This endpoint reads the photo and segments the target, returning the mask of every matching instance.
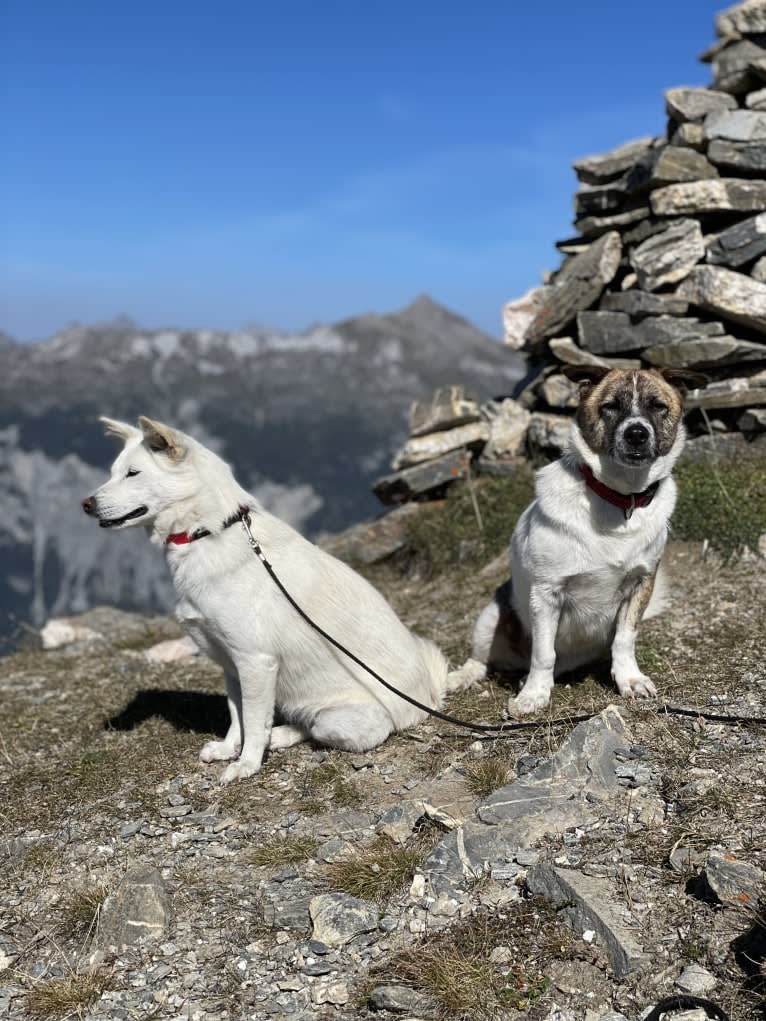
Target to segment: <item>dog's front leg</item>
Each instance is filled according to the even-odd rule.
[[[241,698],[240,705],[242,733],[242,747],[239,759],[228,766],[220,777],[223,784],[251,776],[259,770],[265,749],[268,745],[273,721],[278,662],[274,656],[266,653],[256,653],[235,661],[240,684]]]
[[[653,593],[656,573],[642,578],[628,597],[622,602],[618,611],[615,634],[612,644],[612,676],[620,694],[626,697],[655,697],[657,693],[653,682],[639,670],[635,655],[635,645],[638,625]]]
[[[518,697],[509,701],[509,710],[512,715],[528,714],[543,708],[548,704],[554,681],[554,670],[556,657],[555,644],[562,604],[562,592],[551,584],[533,584],[530,593],[531,654],[529,671]]]
[[[235,673],[228,669],[225,672],[225,680],[228,706],[230,715],[230,723],[226,736],[221,740],[211,740],[204,745],[199,755],[201,762],[227,761],[238,757],[242,744],[241,701],[240,683]]]

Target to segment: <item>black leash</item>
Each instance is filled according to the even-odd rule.
[[[711,1001],[704,998],[685,994],[678,994],[666,998],[657,1003],[650,1013],[642,1021],[660,1021],[661,1016],[666,1013],[697,1008],[702,1008],[713,1021],[730,1021],[729,1017],[721,1007]]]
[[[544,722],[551,726],[570,725],[590,720],[596,714],[585,714],[544,721],[540,720],[499,724],[480,724],[458,719],[422,703],[389,683],[362,660],[338,641],[311,618],[296,601],[284,585],[265,556],[260,545],[253,535],[250,526],[249,508],[240,508],[238,514],[250,546],[274,582],[293,608],[306,623],[329,643],[363,669],[387,689],[413,706],[439,720],[481,734],[502,736],[508,732],[537,728]],[[720,715],[698,710],[690,710],[664,705],[661,710],[667,714],[708,720],[714,722],[766,725],[766,717],[745,717]]]

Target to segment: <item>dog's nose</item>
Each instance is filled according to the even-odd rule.
[[[96,502],[95,497],[90,496],[82,500],[82,507],[86,514],[91,515],[95,513],[96,507]]]
[[[644,447],[649,443],[650,435],[648,428],[639,422],[633,422],[625,429],[624,436],[626,441],[631,447],[638,448]]]

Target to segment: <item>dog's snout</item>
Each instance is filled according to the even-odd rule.
[[[625,429],[624,436],[626,443],[632,447],[638,449],[646,447],[650,439],[650,434],[648,428],[639,422],[633,422]]]
[[[89,496],[82,500],[81,504],[83,509],[86,514],[91,515],[95,513],[96,509],[96,500],[94,496]]]

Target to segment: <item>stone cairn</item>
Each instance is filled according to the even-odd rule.
[[[576,237],[556,243],[564,258],[559,269],[545,275],[544,283],[504,308],[505,343],[527,354],[529,371],[513,396],[479,405],[460,386],[437,391],[432,401],[414,404],[410,418],[410,439],[394,458],[393,472],[372,487],[383,503],[394,504],[439,494],[450,482],[467,475],[471,462],[479,473],[506,474],[525,457],[537,462],[560,455],[579,388],[561,373],[561,364],[608,367],[693,369],[707,374],[710,384],[687,395],[691,436],[728,434],[729,450],[766,429],[766,0],[746,0],[717,16],[717,41],[700,59],[713,65],[713,86],[671,88],[664,94],[669,123],[665,136],[631,141],[608,153],[580,159],[573,165],[581,186],[574,197]]]

